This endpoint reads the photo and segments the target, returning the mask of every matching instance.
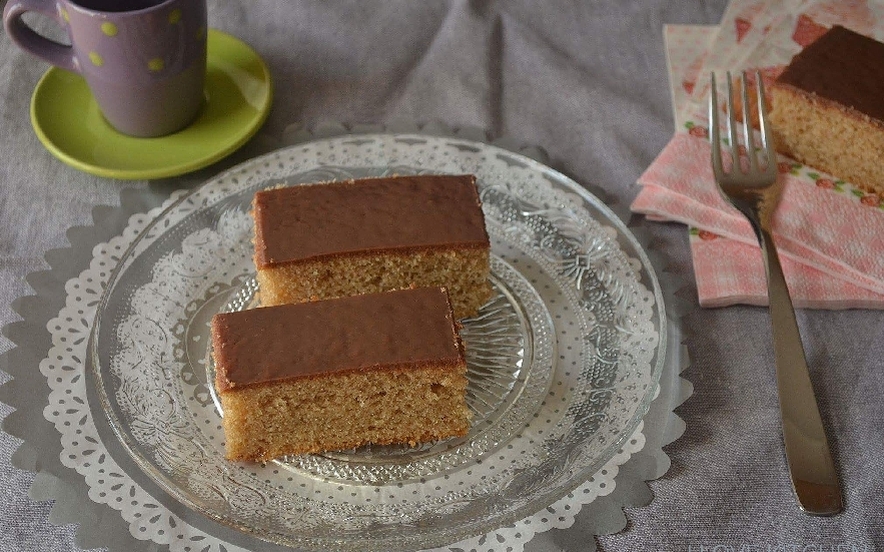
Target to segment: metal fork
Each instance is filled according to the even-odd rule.
[[[734,105],[734,89],[737,85],[727,72],[727,126],[732,167],[727,172],[723,166],[715,74],[711,75],[709,114],[713,172],[721,194],[749,220],[761,247],[766,269],[775,354],[776,374],[786,457],[794,490],[802,510],[813,515],[834,515],[842,510],[842,497],[839,482],[816,401],[792,304],[770,230],[771,217],[781,192],[781,186],[777,185],[777,161],[766,109],[764,89],[760,74],[756,74],[758,111],[761,141],[765,162],[763,169],[759,161],[750,119],[751,108],[745,71],[740,82],[743,117],[742,126],[746,159],[742,163]]]

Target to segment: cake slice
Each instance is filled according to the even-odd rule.
[[[884,194],[884,69],[884,44],[840,26],[835,26],[795,56],[773,85],[771,121],[778,150],[801,162],[837,176],[869,191]]]
[[[421,288],[257,309],[214,315],[211,328],[217,391],[221,399],[227,459],[264,461],[284,455],[348,449],[367,444],[417,443],[464,435],[469,431],[471,415],[464,398],[467,385],[464,350],[446,291],[441,288]]]
[[[255,222],[255,261],[262,305],[275,305],[385,291],[410,287],[445,286],[449,292],[457,318],[473,315],[489,299],[491,291],[488,281],[490,244],[474,176],[422,175],[378,178],[276,188],[258,192],[253,200],[253,215]]]

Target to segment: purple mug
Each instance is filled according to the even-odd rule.
[[[18,46],[56,66],[81,74],[85,79],[107,121],[120,132],[139,137],[163,136],[184,128],[196,118],[203,103],[206,66],[207,20],[206,0],[10,0],[5,7],[3,21],[8,34]],[[22,15],[27,12],[34,12],[54,18],[67,31],[71,45],[67,46],[41,36],[24,23]]]

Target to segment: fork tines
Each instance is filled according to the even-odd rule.
[[[710,141],[712,145],[712,156],[713,170],[717,179],[724,175],[737,173],[754,174],[762,174],[768,177],[776,177],[776,157],[767,113],[765,92],[760,73],[755,73],[757,109],[760,131],[761,146],[765,151],[766,164],[764,170],[760,169],[754,133],[751,122],[752,105],[749,101],[749,89],[751,85],[748,81],[746,72],[743,71],[739,80],[732,79],[731,72],[727,72],[727,126],[729,150],[732,166],[730,171],[725,171],[722,162],[718,99],[715,74],[711,73],[711,83],[709,109]],[[737,86],[740,90],[742,130],[745,147],[745,156],[748,160],[748,171],[743,170],[739,162],[741,155],[737,119],[739,115],[735,105],[734,90]]]

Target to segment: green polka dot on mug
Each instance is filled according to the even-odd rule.
[[[23,20],[26,12],[45,13],[47,0],[8,0],[4,10],[4,25],[10,37],[19,47],[57,66],[83,75],[105,119],[117,130],[126,134],[145,137],[166,135],[182,129],[195,119],[203,103],[206,66],[207,19],[206,0],[50,0],[51,4],[69,38],[69,46],[40,35]]]

